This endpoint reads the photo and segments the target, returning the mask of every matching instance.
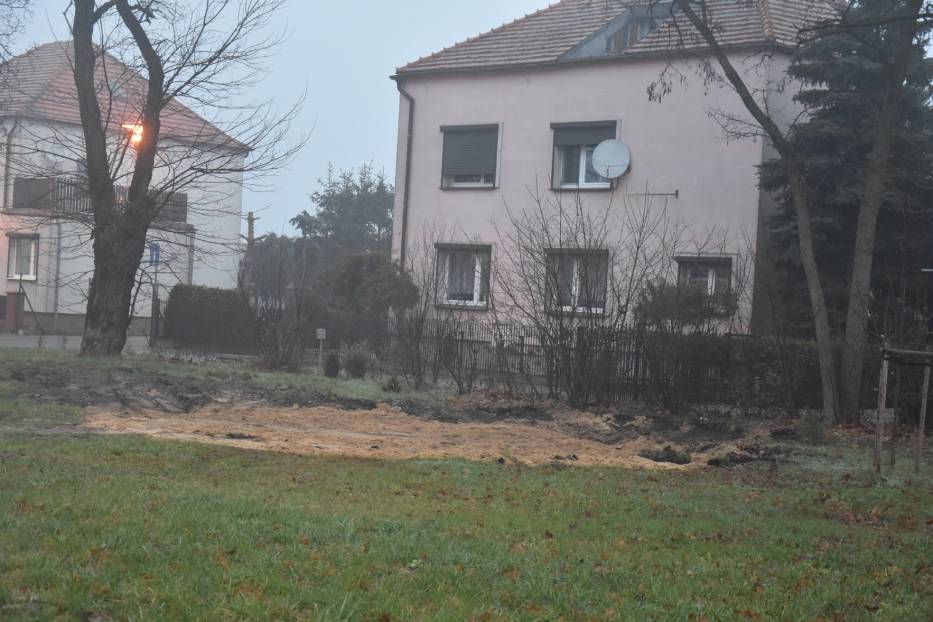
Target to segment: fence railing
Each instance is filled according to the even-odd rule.
[[[84,214],[89,215],[92,211],[87,185],[87,180],[79,177],[58,176],[56,177],[17,177],[14,181],[13,206],[17,209],[29,209],[74,216]],[[184,193],[173,193],[169,194],[159,193],[153,198],[161,207],[156,220],[169,223],[183,223],[187,222],[188,196]],[[127,186],[115,185],[116,205],[123,205],[128,201],[128,190]]]
[[[516,390],[543,390],[554,396],[566,396],[577,402],[610,401],[626,399],[645,400],[711,402],[718,401],[727,390],[724,380],[730,361],[730,348],[723,345],[723,338],[711,336],[667,335],[632,329],[611,331],[603,328],[579,327],[552,332],[531,327],[471,321],[430,320],[417,328],[400,320],[391,323],[389,351],[400,368],[411,374],[423,374],[426,380],[434,382],[443,377],[452,378],[461,390],[470,390],[478,385],[498,386]]]

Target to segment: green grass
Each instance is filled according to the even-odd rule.
[[[128,437],[36,437],[9,433],[0,440],[0,620],[497,620],[930,620],[933,614],[930,478],[912,482],[907,471],[878,483],[865,469],[865,455],[827,451],[802,466],[669,473],[596,468],[536,469],[455,461],[388,462],[302,457]]]
[[[92,371],[105,384],[112,378],[176,378],[218,387],[238,382],[261,390],[281,389],[359,399],[409,399],[440,406],[444,396],[428,392],[385,394],[377,383],[261,372],[226,364],[188,365],[135,357],[101,361],[50,351],[0,350],[0,620],[587,620],[933,620],[933,486],[930,466],[917,479],[903,459],[897,472],[879,481],[869,470],[866,451],[852,447],[813,449],[798,464],[672,473],[600,468],[530,468],[459,461],[392,462],[294,456],[131,437],[37,432],[81,423],[79,408],[46,400],[43,386],[17,370],[40,368]]]
[[[110,374],[117,373],[142,380],[154,377],[206,382],[221,387],[251,388],[260,392],[283,388],[299,395],[313,392],[339,399],[355,399],[392,402],[404,399],[428,406],[438,407],[444,404],[444,395],[439,391],[403,389],[401,393],[387,392],[382,389],[382,383],[372,379],[329,378],[309,373],[293,373],[256,370],[245,363],[219,362],[189,363],[130,355],[117,359],[84,358],[73,352],[54,350],[0,348],[0,396],[24,396],[28,399],[44,387],[29,382],[28,374],[23,382],[10,381],[10,375],[17,370],[32,368],[46,368],[90,371],[101,376],[103,382]],[[0,400],[0,414],[5,409]]]

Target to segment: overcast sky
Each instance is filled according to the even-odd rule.
[[[398,100],[395,84],[388,78],[398,66],[548,5],[550,0],[472,0],[463,3],[446,0],[288,0],[279,21],[289,34],[262,86],[260,95],[285,103],[295,101],[307,87],[307,99],[297,130],[313,130],[309,144],[286,171],[275,180],[273,192],[246,192],[243,211],[258,211],[260,231],[292,232],[288,220],[301,210],[312,207],[308,196],[317,186],[316,180],[325,175],[329,161],[339,169],[370,163],[394,179]],[[49,40],[69,38],[62,13],[68,0],[34,0],[35,14],[27,30],[17,41],[20,52]]]

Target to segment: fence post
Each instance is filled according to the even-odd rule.
[[[931,361],[928,356],[924,361],[924,367],[922,387],[921,406],[919,416],[916,444],[915,461],[915,472],[919,474],[924,446],[926,419],[928,404],[928,397],[930,385],[931,367]],[[927,345],[926,351],[931,353],[931,347]]]
[[[883,358],[880,372],[876,421],[875,458],[875,464],[876,472],[880,474],[882,467],[883,435],[883,412],[886,404],[889,363],[887,351],[888,347],[886,341],[883,346],[882,353]]]
[[[524,360],[525,352],[525,336],[520,334],[519,339],[519,372],[523,375],[525,372]]]

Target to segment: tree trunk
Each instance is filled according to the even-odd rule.
[[[112,227],[105,231],[96,231],[94,242],[95,268],[89,291],[81,353],[85,355],[96,356],[119,356],[123,351],[130,322],[130,305],[137,272],[145,247],[145,228],[141,233],[129,229]]]
[[[750,89],[732,63],[713,30],[706,21],[704,4],[704,18],[697,14],[689,0],[676,0],[676,5],[685,15],[710,47],[711,52],[718,62],[726,78],[735,89],[746,109],[759,124],[772,143],[785,164],[790,182],[793,202],[798,221],[798,234],[802,263],[807,283],[814,320],[820,367],[824,418],[833,422],[837,421],[839,406],[839,385],[834,346],[828,316],[824,293],[815,258],[810,217],[810,203],[803,174],[784,133],[768,112],[759,105]]]
[[[94,271],[89,291],[81,354],[96,356],[120,356],[126,341],[126,332],[129,327],[132,295],[137,271],[143,256],[147,232],[156,212],[149,190],[159,143],[160,113],[164,104],[164,71],[161,59],[143,27],[136,12],[140,9],[126,0],[113,0],[100,6],[93,0],[74,0],[72,31],[75,53],[73,70],[84,138],[89,192],[94,222],[93,233]],[[148,69],[146,98],[140,121],[144,131],[135,148],[133,170],[125,204],[118,209],[115,198],[115,171],[111,171],[107,137],[99,100],[96,73],[98,51],[94,45],[94,33],[98,23],[114,6],[136,45]]]
[[[917,16],[922,5],[921,0],[913,0],[908,17],[900,28],[893,58],[883,81],[883,97],[871,148],[866,165],[864,191],[858,215],[854,253],[850,282],[844,345],[841,366],[842,387],[841,400],[841,415],[845,421],[854,421],[858,419],[871,295],[871,279],[877,224],[888,174],[888,166],[896,129],[897,118],[919,23]]]
[[[795,165],[790,165],[788,175],[797,215],[799,245],[802,265],[805,273],[814,321],[820,370],[824,420],[834,423],[839,419],[839,378],[837,370],[834,343],[830,327],[824,293],[815,255],[811,225],[809,199],[804,189],[802,175]]]

